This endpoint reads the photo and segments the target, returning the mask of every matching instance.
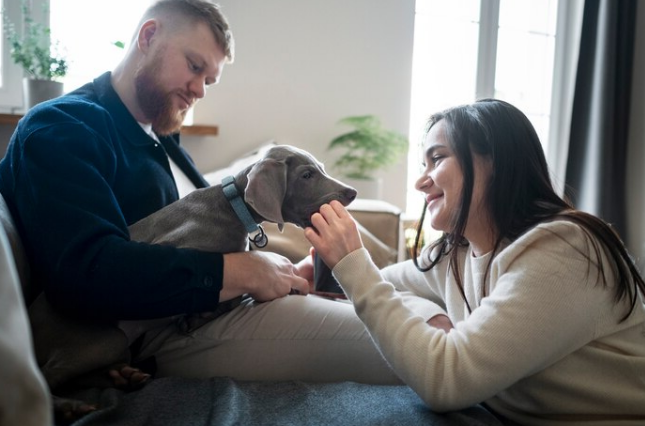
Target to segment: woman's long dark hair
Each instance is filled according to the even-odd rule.
[[[536,131],[526,116],[518,109],[506,102],[494,99],[483,99],[474,103],[448,109],[430,116],[426,128],[426,134],[440,120],[444,125],[446,140],[460,165],[463,175],[463,186],[459,205],[452,218],[451,230],[432,243],[427,255],[436,254],[435,258],[429,258],[429,266],[422,268],[417,264],[417,251],[426,211],[425,205],[418,227],[413,256],[416,267],[424,272],[432,268],[446,256],[450,257],[450,266],[469,312],[471,308],[465,296],[458,261],[457,247],[468,243],[464,237],[474,184],[473,154],[491,160],[492,173],[484,195],[492,224],[497,232],[497,236],[488,268],[504,240],[513,241],[528,230],[542,222],[553,220],[568,220],[581,226],[591,242],[603,285],[607,286],[607,276],[601,263],[601,254],[605,248],[611,263],[611,272],[616,280],[616,303],[627,297],[631,307],[621,321],[629,316],[637,303],[639,290],[645,294],[645,283],[619,236],[609,225],[599,218],[576,209],[567,201],[558,195],[552,185],[546,159]],[[591,261],[590,253],[586,253],[587,258]]]

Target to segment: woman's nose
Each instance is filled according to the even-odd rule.
[[[419,177],[415,183],[415,189],[422,192],[428,188],[432,185],[432,181],[429,174],[426,169]]]

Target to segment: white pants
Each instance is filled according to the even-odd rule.
[[[350,381],[374,384],[402,384],[378,351],[361,321],[357,317],[351,304],[317,297],[292,295],[264,303],[258,303],[248,299],[236,308],[190,333],[184,334],[173,324],[158,328],[146,333],[139,359],[155,355],[159,376],[177,376],[198,378],[223,376],[242,380],[273,381],[298,380],[312,382],[327,382]]]

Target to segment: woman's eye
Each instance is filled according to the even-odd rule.
[[[435,166],[444,158],[444,156],[438,155],[434,156],[431,159],[432,164]]]

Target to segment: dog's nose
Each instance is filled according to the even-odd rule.
[[[355,200],[357,196],[357,192],[354,188],[348,187],[348,188],[344,190],[342,195],[345,199],[347,203],[348,204]]]

